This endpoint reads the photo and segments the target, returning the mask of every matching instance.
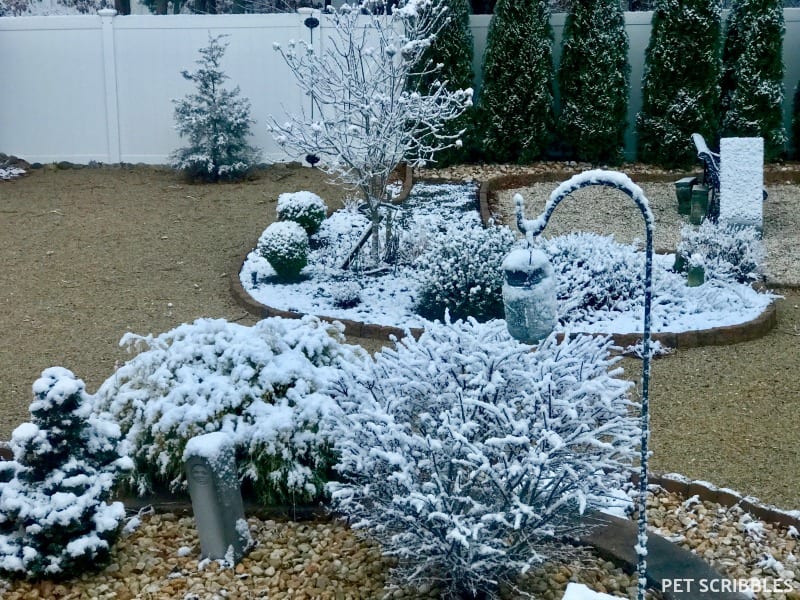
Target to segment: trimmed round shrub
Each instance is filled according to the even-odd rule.
[[[552,335],[533,349],[511,338],[502,320],[481,324],[470,321],[428,325],[418,341],[410,335],[364,364],[346,366],[336,400],[345,413],[333,425],[340,478],[329,485],[333,507],[380,542],[385,553],[398,559],[392,574],[394,586],[438,587],[442,598],[500,598],[500,585],[511,584],[532,566],[555,557],[554,539],[591,526],[580,514],[601,507],[627,483],[639,438],[638,413],[625,395],[632,384],[620,378],[619,359],[609,357],[610,338],[568,335],[561,343]]]
[[[454,320],[472,316],[480,322],[504,316],[502,294],[503,274],[500,265],[514,243],[514,235],[508,227],[449,227],[435,236],[427,250],[418,259],[421,270],[420,294],[415,308],[417,313],[427,319],[443,319],[446,310]]]
[[[292,193],[283,193],[279,195],[277,203],[277,216],[279,220],[296,222],[310,235],[316,233],[327,214],[327,206],[321,197],[309,191],[300,191]]]
[[[344,344],[343,326],[325,323],[312,316],[299,319],[269,318],[249,327],[216,319],[199,319],[157,336],[126,334],[120,344],[141,352],[118,369],[115,374],[103,383],[96,394],[95,411],[108,411],[119,424],[136,468],[128,481],[140,494],[164,485],[173,490],[186,487],[182,457],[188,440],[199,434],[222,432],[230,435],[235,446],[240,479],[248,482],[263,502],[306,500],[320,496],[331,466],[330,440],[319,431],[320,420],[337,408],[326,391],[339,378],[341,362],[357,363],[364,353],[357,347]]]
[[[258,242],[257,249],[261,256],[267,260],[275,271],[279,278],[286,280],[296,279],[307,264],[309,251],[309,242],[307,233],[299,224],[293,221],[279,221],[268,226],[262,234]]]
[[[681,239],[676,251],[686,258],[690,266],[702,266],[707,279],[745,283],[760,279],[763,275],[763,266],[766,256],[765,249],[758,232],[754,227],[725,224],[716,224],[707,220],[696,228],[686,224],[681,231]]]

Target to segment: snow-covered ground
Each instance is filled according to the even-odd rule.
[[[424,327],[426,320],[414,313],[414,304],[419,295],[419,261],[427,242],[440,230],[457,221],[462,228],[481,227],[476,209],[476,189],[474,184],[444,185],[417,184],[395,221],[403,224],[400,245],[406,263],[382,274],[356,277],[337,268],[367,225],[366,217],[354,211],[338,211],[324,222],[301,281],[289,284],[277,282],[270,264],[255,251],[250,253],[239,275],[244,288],[257,301],[279,309],[399,327]],[[748,285],[711,282],[692,288],[686,286],[684,277],[669,270],[675,258],[668,255],[657,257],[653,309],[653,332],[676,332],[739,324],[753,319],[765,310],[774,296],[755,291]],[[626,333],[642,331],[641,298],[632,297],[614,302],[612,307],[586,314],[571,322],[564,318],[566,308],[560,311],[564,328],[589,332]],[[620,270],[637,271],[635,265],[643,260],[643,254],[630,247],[619,255]],[[586,293],[587,286],[602,285],[590,274],[562,283],[562,287],[574,287],[577,295]],[[355,295],[361,299],[355,306],[345,307]],[[582,249],[592,257],[591,247]]]

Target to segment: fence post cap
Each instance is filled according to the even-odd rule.
[[[116,16],[119,12],[115,9],[111,8],[103,8],[98,10],[98,15],[102,17],[112,17]]]

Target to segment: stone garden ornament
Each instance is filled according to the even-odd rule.
[[[596,185],[610,187],[622,191],[632,199],[640,210],[645,222],[646,229],[643,332],[642,351],[640,468],[638,492],[638,534],[636,547],[638,580],[637,599],[644,600],[646,587],[647,525],[646,503],[647,497],[649,447],[649,387],[651,352],[651,310],[653,290],[653,243],[654,219],[647,200],[641,188],[623,173],[601,170],[591,170],[576,175],[559,185],[552,193],[545,206],[544,212],[535,219],[529,220],[524,217],[524,200],[518,193],[515,197],[517,226],[526,236],[530,250],[515,251],[529,255],[529,276],[526,283],[531,289],[528,295],[532,304],[524,310],[533,313],[537,310],[533,305],[537,303],[543,316],[529,321],[535,330],[520,332],[520,318],[509,320],[509,332],[516,338],[529,344],[535,338],[541,339],[547,335],[542,329],[543,322],[551,323],[550,332],[555,327],[555,314],[551,315],[551,296],[547,288],[552,287],[552,267],[548,269],[542,260],[542,252],[533,249],[534,238],[542,233],[560,202],[579,189]],[[516,294],[518,299],[520,288],[511,286],[509,275],[519,271],[525,264],[524,257],[512,252],[504,263],[507,284],[504,288],[504,302],[513,308]],[[536,289],[540,284],[545,288],[540,294]],[[507,285],[511,294],[506,296]]]

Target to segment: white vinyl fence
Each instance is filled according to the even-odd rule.
[[[280,116],[308,105],[308,99],[301,96],[273,43],[296,39],[309,40],[312,32],[304,24],[305,14],[246,15],[222,15],[112,16],[107,12],[101,16],[0,18],[0,152],[16,155],[32,163],[53,161],[163,164],[182,142],[174,130],[172,99],[182,97],[194,88],[179,75],[181,70],[194,69],[199,49],[207,44],[208,34],[230,34],[223,66],[232,84],[241,86],[242,95],[250,99],[255,120],[253,144],[263,148],[265,161],[290,159],[274,143],[265,128],[266,115]],[[640,84],[652,13],[625,13],[630,39],[631,89],[626,154],[633,159],[635,140],[631,126],[641,105]],[[786,23],[784,50],[786,97],[784,108],[788,128],[794,87],[800,79],[800,9],[785,9]],[[476,86],[480,87],[480,71],[490,16],[478,15],[470,17],[475,43]],[[552,21],[555,33],[555,57],[558,61],[565,14],[555,14]],[[325,19],[313,32],[315,46],[325,44]]]

